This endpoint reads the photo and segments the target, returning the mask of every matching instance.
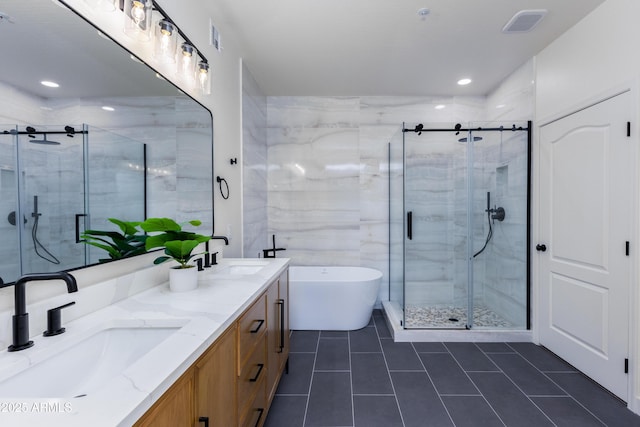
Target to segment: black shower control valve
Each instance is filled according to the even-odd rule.
[[[231,158],[230,160],[230,164],[233,165],[237,164],[237,158]]]
[[[545,244],[537,244],[536,246],[536,250],[541,252],[545,252],[547,248]]]
[[[490,212],[492,213],[491,217],[495,222],[495,220],[502,221],[505,219],[505,211],[503,207],[496,207],[498,208],[491,209]]]
[[[65,308],[75,304],[75,300],[71,302],[55,308],[49,309],[47,312],[47,330],[42,335],[46,337],[58,335],[64,333],[66,328],[62,327],[61,315],[61,311]]]

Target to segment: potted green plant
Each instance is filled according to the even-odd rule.
[[[125,258],[146,253],[145,242],[148,237],[137,228],[141,222],[124,221],[114,218],[108,218],[108,221],[118,226],[121,232],[114,231],[92,230],[87,230],[82,233],[80,237],[84,243],[104,250],[108,252],[110,258],[101,258],[98,262],[103,262]]]
[[[206,236],[182,229],[183,225],[189,224],[193,226],[200,226],[202,221],[194,220],[181,224],[169,218],[149,218],[139,225],[146,233],[159,233],[148,236],[145,243],[146,251],[160,247],[164,248],[164,255],[158,257],[154,260],[154,264],[160,264],[173,259],[178,265],[170,268],[170,290],[175,291],[185,291],[195,289],[197,285],[197,270],[194,265],[189,263],[193,258],[205,252],[193,253],[197,246],[210,240],[210,236]]]

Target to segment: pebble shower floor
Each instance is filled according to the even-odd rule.
[[[408,305],[405,309],[405,316],[406,328],[464,328],[467,322],[467,307],[441,306],[426,306]],[[509,322],[487,307],[481,306],[474,306],[473,326],[481,328],[498,328],[502,329],[515,327]]]

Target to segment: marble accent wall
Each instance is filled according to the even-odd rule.
[[[243,213],[243,257],[257,257],[262,255],[262,250],[269,247],[267,213],[267,200],[268,196],[267,183],[267,99],[260,89],[247,67],[243,64],[243,83],[242,106],[243,136],[242,158],[243,176],[243,201],[242,205]]]
[[[401,284],[389,277],[389,199],[388,174],[397,164],[388,162],[388,143],[393,140],[395,144],[402,143],[401,130],[403,122],[411,126],[421,122],[429,125],[494,121],[519,121],[533,119],[533,63],[531,59],[486,97],[267,97],[268,187],[268,235],[276,233],[278,245],[288,249],[283,255],[292,258],[293,265],[356,265],[377,268],[385,274],[378,299],[388,300],[390,280],[393,298],[399,298]],[[448,156],[446,151],[425,153],[423,172],[432,184],[419,199],[430,205],[433,214],[416,220],[416,227],[431,230],[432,242],[423,242],[415,248],[414,266],[409,265],[406,281],[408,290],[415,303],[462,302],[467,299],[466,280],[466,156]],[[476,266],[476,297],[497,310],[504,311],[506,317],[521,324],[524,278],[514,276],[505,270],[526,261],[520,257],[512,262]],[[483,243],[486,236],[486,190],[496,194],[496,170],[505,165],[497,158],[474,170],[479,189],[474,197],[474,207],[479,213],[475,219],[474,247]],[[518,175],[525,158],[515,156],[499,179],[507,179],[510,194],[519,193],[526,178]],[[514,233],[503,237],[503,242],[521,242],[519,223],[502,229],[499,233]],[[494,151],[486,151],[479,157],[488,160],[503,144],[492,145]],[[433,269],[424,270],[425,254],[432,254]],[[503,247],[495,247],[495,260],[510,250]],[[400,242],[392,246],[393,255],[401,253]],[[429,288],[424,286],[425,274],[433,279]],[[452,254],[441,253],[446,244],[454,250]],[[513,216],[522,219],[522,212],[513,207]],[[396,215],[396,221],[402,221],[402,215]]]
[[[380,301],[389,299],[389,238],[388,143],[401,131],[403,122],[459,121],[463,118],[481,117],[484,104],[484,97],[268,97],[268,125],[269,196],[268,203],[269,233],[276,234],[278,245],[287,248],[284,256],[291,257],[293,265],[351,265],[373,267],[383,272],[384,276],[379,295]],[[436,105],[446,105],[445,109],[435,109]]]

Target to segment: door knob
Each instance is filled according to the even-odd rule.
[[[536,246],[536,250],[538,251],[545,252],[547,248],[546,245],[542,244],[537,244]]]

